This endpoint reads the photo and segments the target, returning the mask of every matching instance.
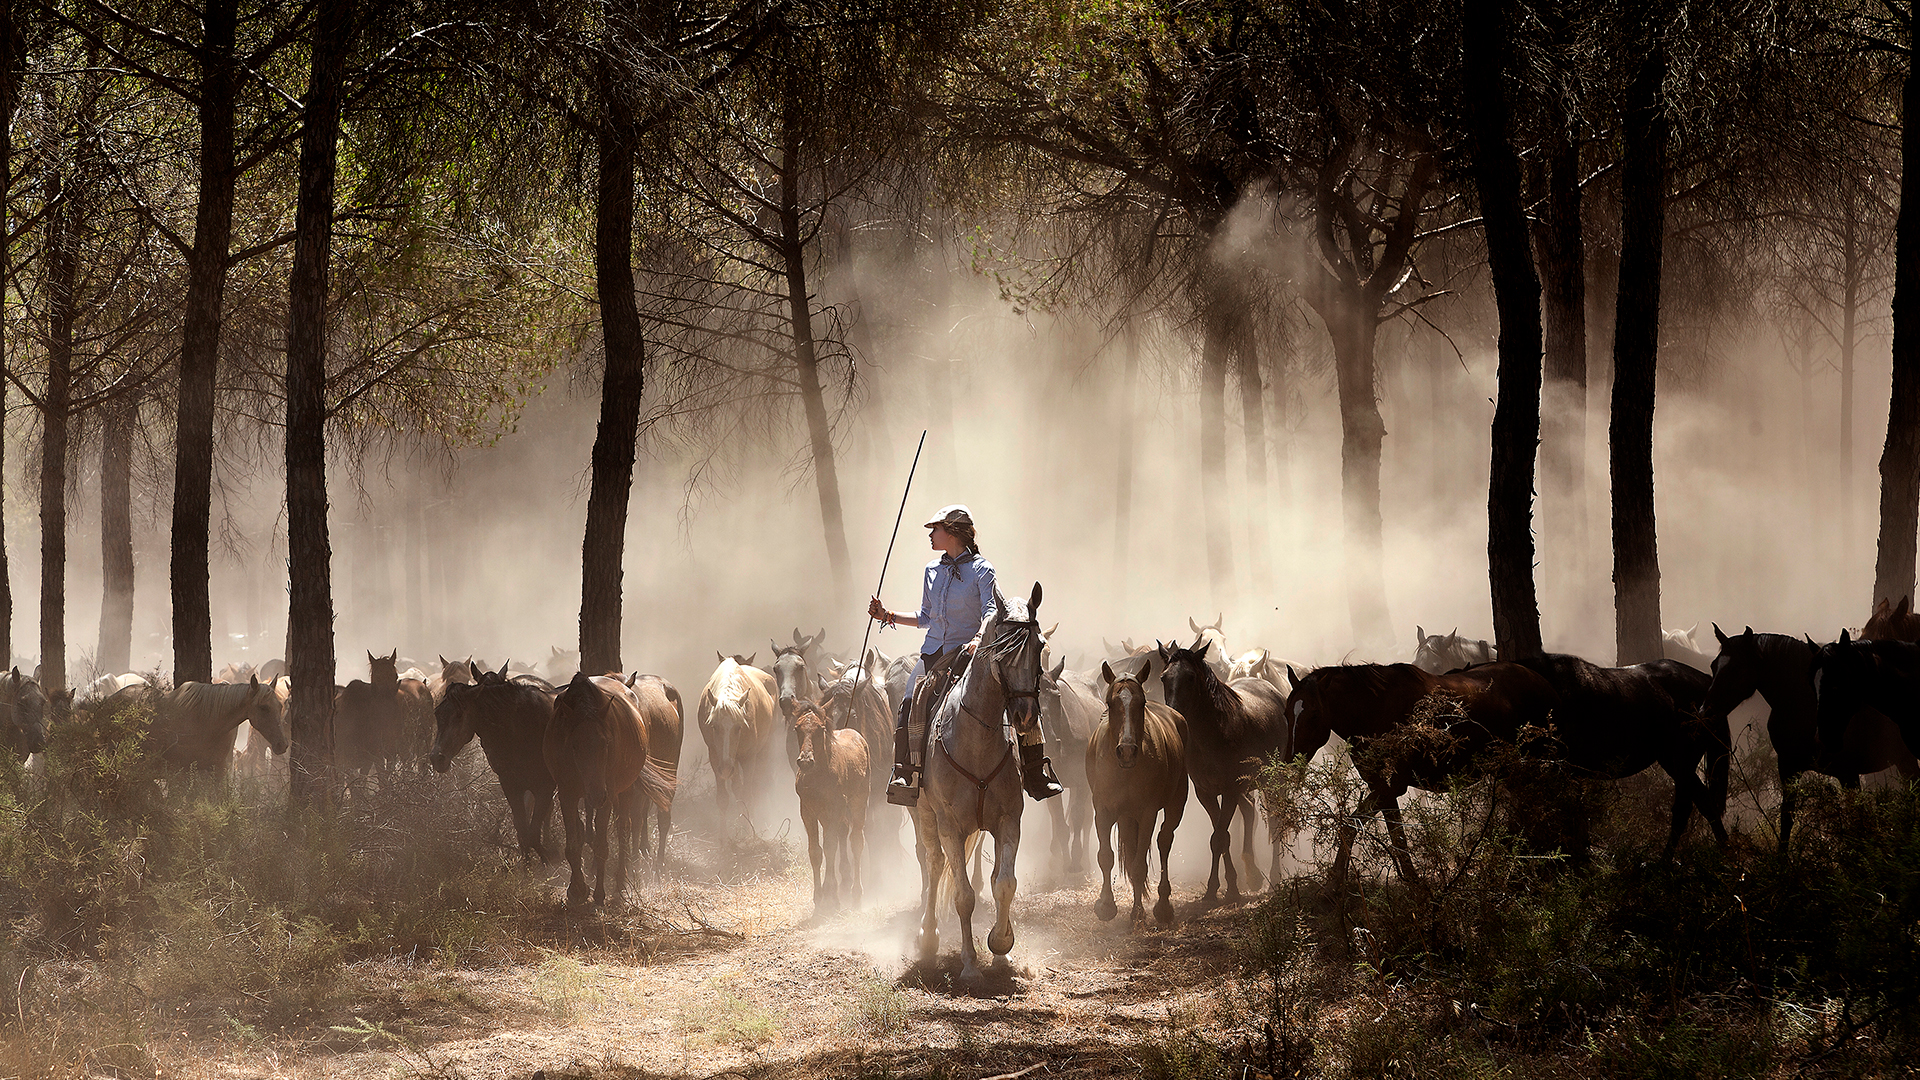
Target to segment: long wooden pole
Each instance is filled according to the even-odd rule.
[[[899,509],[896,516],[896,522],[883,563],[880,577],[873,595],[878,597],[884,585],[884,580],[900,524],[919,458],[924,446],[927,431],[923,429],[909,473]],[[863,668],[865,668],[867,647],[874,621],[870,614],[857,662]]]

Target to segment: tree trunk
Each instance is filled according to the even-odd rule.
[[[1251,321],[1243,318],[1236,338],[1238,346],[1239,389],[1243,416],[1243,435],[1247,476],[1248,554],[1252,584],[1256,600],[1264,604],[1273,590],[1270,526],[1267,491],[1267,439],[1260,357]]]
[[[1892,380],[1889,421],[1881,463],[1880,521],[1873,602],[1894,601],[1914,595],[1917,532],[1920,528],[1920,215],[1920,144],[1920,124],[1911,121],[1920,115],[1920,85],[1911,58],[1903,89],[1902,170],[1900,207],[1896,224],[1894,293],[1892,305]]]
[[[828,557],[837,596],[843,600],[852,597],[851,567],[831,435],[819,374],[815,340],[811,320],[811,298],[807,288],[806,253],[799,211],[800,134],[803,121],[796,113],[798,107],[790,94],[782,115],[782,149],[780,167],[780,256],[786,281],[792,341],[799,385],[806,417]]]
[[[211,680],[212,662],[209,562],[214,403],[236,177],[234,130],[237,87],[234,51],[237,0],[207,0],[204,12],[200,80],[197,91],[199,129],[198,186],[194,240],[189,259],[177,406],[175,487],[172,514],[170,578],[176,683]]]
[[[117,398],[106,406],[103,423],[101,459],[101,527],[103,594],[95,665],[103,675],[130,671],[135,572],[131,510],[132,443],[139,418],[140,397],[136,391]]]
[[[617,59],[626,55],[631,31],[632,5],[619,5],[608,15],[600,89],[606,114],[597,136],[598,171],[595,214],[595,273],[605,356],[601,412],[592,453],[592,476],[584,541],[580,629],[581,671],[593,673],[624,671],[621,650],[624,542],[644,384],[645,344],[635,292],[632,257],[635,174],[632,111]]]
[[[1551,593],[1563,601],[1574,595],[1585,596],[1588,543],[1585,448],[1588,380],[1585,269],[1578,149],[1561,119],[1555,124],[1548,150],[1546,212],[1538,234],[1543,304],[1544,342],[1540,461],[1543,483],[1542,516],[1556,526],[1544,534],[1548,543],[1566,543],[1566,557],[1545,560],[1543,569],[1566,584]]]
[[[25,53],[23,35],[14,17],[11,0],[0,0],[0,117],[12,118],[17,111]],[[11,618],[13,611],[9,564],[6,551],[4,526],[0,523],[0,669],[11,665]],[[11,147],[11,123],[0,123],[0,201],[12,191]],[[11,228],[10,214],[0,213],[0,298],[5,295],[9,288],[8,274],[11,266],[9,237]],[[4,477],[4,424],[7,382],[0,378],[0,477]],[[0,367],[13,362],[4,345],[4,319],[0,319]],[[4,508],[4,499],[0,497],[0,508]],[[4,522],[4,513],[0,513],[0,522]]]
[[[1212,607],[1234,607],[1234,577],[1231,532],[1225,469],[1225,383],[1231,344],[1232,315],[1227,309],[1228,302],[1219,288],[1210,286],[1204,323],[1200,372],[1199,459],[1204,528]]]
[[[1510,15],[1503,0],[1467,0],[1463,35],[1473,136],[1472,172],[1479,196],[1499,320],[1498,398],[1492,425],[1488,520],[1488,552],[1492,609],[1497,649],[1504,660],[1540,656],[1542,648],[1533,566],[1532,509],[1535,456],[1539,440],[1541,368],[1541,287],[1534,270],[1520,188],[1519,163],[1508,136],[1508,111],[1504,83],[1511,60]]]
[[[1846,181],[1845,218],[1843,230],[1843,305],[1840,350],[1839,481],[1841,537],[1841,550],[1851,552],[1853,542],[1853,394],[1857,315],[1865,268],[1865,258],[1859,242],[1856,187],[1850,178]]]
[[[1648,48],[1628,92],[1623,119],[1624,151],[1621,174],[1622,236],[1615,328],[1610,444],[1617,662],[1625,666],[1657,659],[1662,655],[1659,567],[1657,549],[1652,448],[1660,308],[1668,123],[1661,98],[1666,65],[1663,44],[1656,41]],[[1912,572],[1912,536],[1908,536],[1908,572]]]
[[[49,324],[46,351],[48,374],[41,402],[43,433],[39,491],[41,534],[40,642],[42,684],[49,693],[66,687],[65,596],[66,540],[66,465],[72,391],[72,357],[76,317],[80,232],[85,215],[80,203],[85,197],[85,180],[55,176],[51,198],[54,208],[48,223],[46,261]]]
[[[333,698],[336,663],[331,592],[331,558],[325,466],[327,308],[338,130],[346,60],[352,29],[352,0],[319,0],[314,28],[310,82],[302,132],[294,262],[290,276],[285,457],[289,547],[289,606],[287,644],[291,692],[290,808],[314,807],[328,799],[333,752]]]
[[[1345,563],[1351,624],[1355,640],[1365,647],[1382,647],[1393,641],[1385,593],[1380,491],[1382,447],[1386,432],[1375,391],[1375,362],[1376,318],[1364,296],[1342,293],[1329,308],[1342,424],[1342,491]]]
[[[1135,391],[1139,359],[1138,326],[1134,316],[1127,315],[1122,328],[1124,359],[1117,419],[1116,442],[1117,455],[1114,550],[1113,572],[1110,578],[1120,595],[1117,599],[1124,602],[1128,576],[1134,465],[1134,429],[1136,424]]]

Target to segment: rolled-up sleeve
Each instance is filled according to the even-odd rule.
[[[931,610],[934,585],[939,567],[937,562],[923,569],[923,579],[922,602],[916,614],[916,622],[923,629],[931,626]]]
[[[995,583],[996,577],[993,566],[984,560],[980,560],[978,564],[979,571],[977,579],[981,608],[981,626],[992,622],[998,613],[998,603]]]

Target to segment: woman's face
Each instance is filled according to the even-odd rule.
[[[959,540],[950,533],[940,524],[930,525],[930,547],[956,557],[963,548]]]

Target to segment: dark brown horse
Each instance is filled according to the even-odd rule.
[[[437,732],[427,760],[436,772],[447,773],[453,757],[477,736],[489,764],[495,773],[511,813],[521,855],[552,862],[543,842],[556,787],[543,753],[544,736],[554,711],[551,694],[502,678],[484,684],[450,683],[435,713]]]
[[[1408,883],[1416,878],[1399,817],[1398,799],[1411,787],[1440,792],[1495,740],[1512,742],[1524,724],[1545,724],[1557,700],[1546,679],[1519,664],[1494,662],[1440,675],[1409,664],[1327,666],[1294,677],[1295,688],[1287,703],[1294,753],[1310,759],[1336,733],[1352,746],[1352,760],[1369,792],[1341,828],[1333,879],[1344,881],[1357,824],[1378,811],[1386,821],[1396,868]],[[1399,740],[1390,738],[1420,722],[1435,728],[1440,737]]]
[[[1711,722],[1725,722],[1732,710],[1757,692],[1768,703],[1767,734],[1776,754],[1781,793],[1779,851],[1787,851],[1795,810],[1794,779],[1806,771],[1825,770],[1821,761],[1818,704],[1811,673],[1818,648],[1801,639],[1781,634],[1756,634],[1749,625],[1742,634],[1728,635],[1713,627],[1721,649],[1711,663],[1711,679],[1702,712]],[[1841,752],[1826,764],[1841,770],[1834,774],[1845,787],[1858,787],[1860,776],[1895,766],[1909,779],[1920,777],[1920,766],[1892,723],[1877,710],[1865,709],[1854,715],[1845,727]]]
[[[812,868],[816,910],[832,910],[844,902],[857,909],[862,895],[861,863],[864,857],[866,822],[871,795],[869,780],[870,757],[866,739],[853,727],[833,728],[814,702],[798,702],[793,724],[801,745],[795,764],[795,785]]]
[[[636,693],[636,700],[649,700],[655,692],[672,706],[671,710],[652,708],[643,710],[648,730],[648,751],[650,759],[677,792],[677,777],[684,732],[684,709],[681,697],[674,685],[660,676],[635,672],[627,678],[626,685]],[[658,839],[653,856],[656,873],[664,869],[666,848],[672,825],[672,795],[665,803],[653,802],[654,823]],[[646,851],[647,829],[646,807],[642,807],[642,813],[637,824],[640,849]]]
[[[401,697],[396,650],[385,658],[367,654],[370,671],[369,681],[355,680],[336,690],[334,736],[336,767],[351,776],[397,765],[407,757],[413,741],[411,727],[414,718],[408,702]]]
[[[617,899],[624,894],[628,852],[644,799],[657,806],[670,805],[674,786],[649,757],[647,709],[674,709],[656,685],[641,683],[629,689],[620,678],[576,674],[554,699],[554,711],[543,740],[543,756],[555,780],[566,833],[566,850],[570,868],[568,903],[584,903],[590,895],[582,865],[583,849],[590,843],[594,854],[593,904],[605,904],[610,826],[620,830],[612,893]]]
[[[37,680],[22,675],[16,666],[9,674],[0,677],[0,745],[22,763],[31,755],[45,750],[49,733],[48,700]]]
[[[1160,646],[1159,653],[1166,668],[1161,676],[1166,702],[1186,719],[1189,735],[1185,765],[1195,793],[1212,821],[1210,878],[1204,901],[1216,901],[1224,862],[1228,900],[1238,900],[1240,893],[1236,870],[1230,854],[1232,820],[1237,809],[1243,820],[1243,854],[1250,891],[1261,889],[1261,876],[1251,853],[1256,815],[1252,787],[1258,768],[1273,755],[1290,758],[1285,701],[1275,687],[1260,679],[1243,679],[1229,686],[1219,681],[1206,659],[1211,643],[1197,639],[1191,648]],[[1281,838],[1269,833],[1275,864],[1279,859]]]
[[[1896,725],[1909,751],[1920,744],[1920,644],[1900,641],[1853,640],[1844,630],[1837,642],[1819,647],[1813,661],[1822,771],[1831,774],[1844,767],[1843,750],[1851,719],[1863,708],[1877,709]]]
[[[1094,909],[1101,921],[1111,920],[1118,913],[1111,882],[1114,857],[1113,831],[1118,826],[1120,861],[1133,886],[1132,924],[1143,924],[1149,848],[1153,842],[1156,818],[1160,821],[1158,840],[1162,873],[1153,917],[1162,927],[1173,923],[1167,862],[1176,829],[1183,816],[1189,790],[1186,762],[1187,725],[1181,714],[1166,705],[1149,701],[1138,677],[1125,672],[1117,676],[1109,664],[1102,662],[1101,674],[1106,685],[1105,714],[1082,752],[1091,791],[1104,887]]]
[[[1674,782],[1672,820],[1664,857],[1671,858],[1693,810],[1697,808],[1723,846],[1728,838],[1722,820],[1727,797],[1731,742],[1727,718],[1702,716],[1711,676],[1683,662],[1663,659],[1628,667],[1605,668],[1567,654],[1547,654],[1519,661],[1548,680],[1559,700],[1554,710],[1553,729],[1562,759],[1575,768],[1605,778],[1622,779],[1658,763]],[[1696,770],[1706,761],[1706,779],[1703,783]]]
[[[1911,597],[1902,596],[1897,604],[1890,604],[1885,598],[1878,601],[1871,616],[1862,627],[1855,640],[1920,642],[1920,613],[1913,612]]]

